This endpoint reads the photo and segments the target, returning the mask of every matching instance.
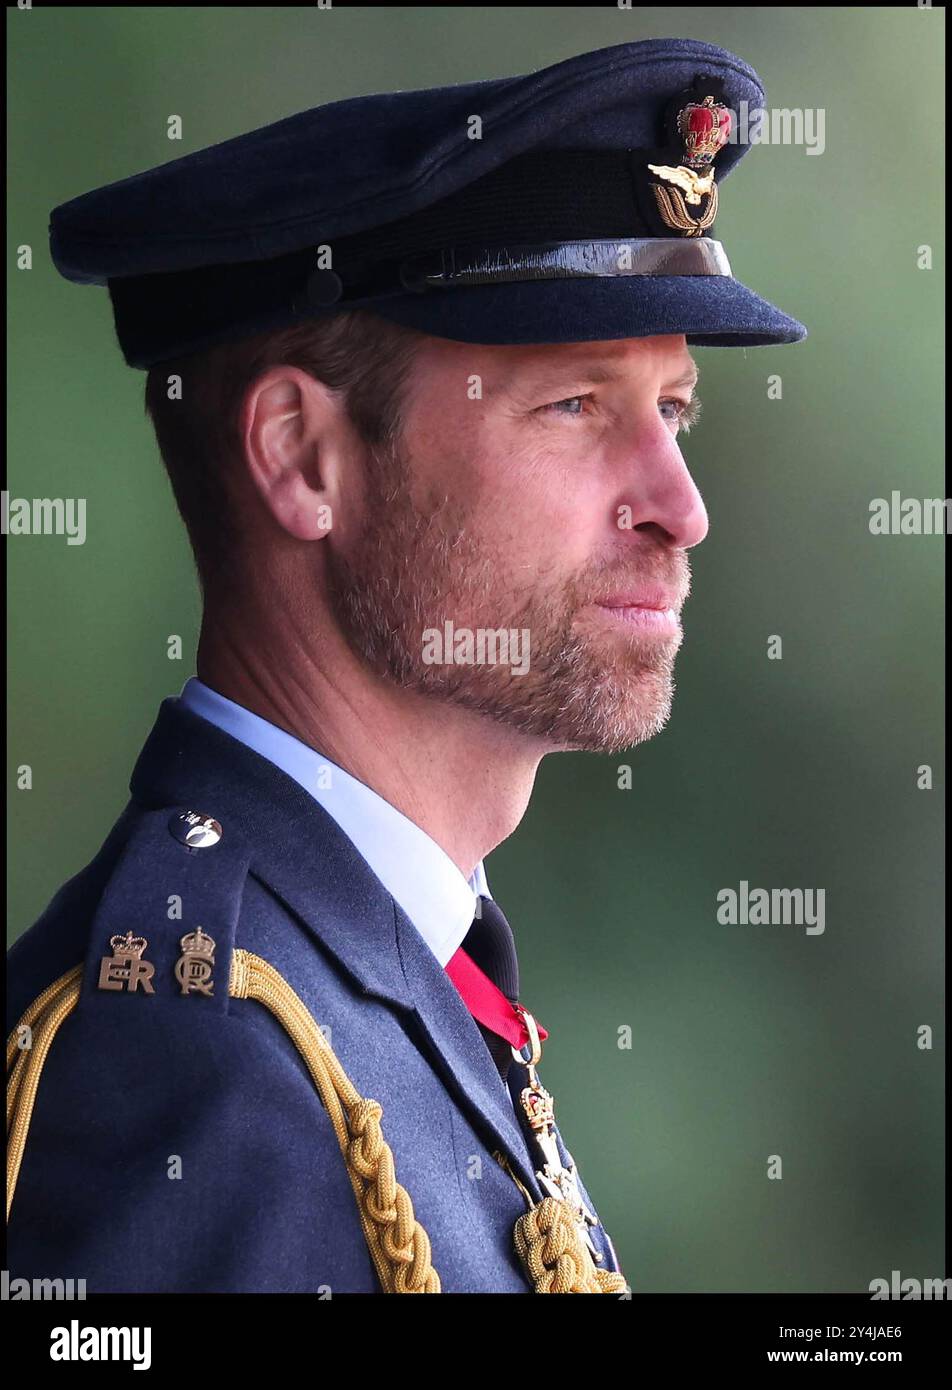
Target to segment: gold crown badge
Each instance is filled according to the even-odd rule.
[[[195,932],[188,934],[180,939],[180,946],[184,955],[195,958],[206,959],[214,962],[215,941],[203,931],[200,925]]]
[[[133,936],[130,930],[124,936],[116,935],[111,937],[109,943],[114,953],[122,949],[123,954],[140,959],[148,943],[145,938]]]

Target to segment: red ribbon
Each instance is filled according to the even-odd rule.
[[[445,967],[447,974],[454,984],[474,1018],[519,1050],[530,1043],[530,1035],[519,1010],[522,1006],[513,1004],[494,983],[460,947]],[[549,1035],[536,1017],[535,1021],[541,1041]]]

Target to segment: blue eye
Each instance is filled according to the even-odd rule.
[[[674,409],[674,416],[669,418],[674,420],[680,430],[687,433],[698,418],[701,409],[700,400],[696,397],[687,402],[674,398],[669,398],[659,402],[659,407],[669,407]]]
[[[577,411],[561,411],[559,407],[576,402],[581,402],[595,399],[590,392],[589,394],[569,397],[559,401],[544,405],[537,409],[541,412],[546,412],[550,411],[559,414],[563,414],[578,418],[584,413],[581,410]]]
[[[659,402],[659,409],[675,412],[665,417],[668,421],[673,421],[681,431],[687,433],[698,418],[701,407],[700,400],[696,396],[687,402],[677,398],[667,398]],[[584,402],[594,401],[594,393],[589,393],[570,397],[535,408],[537,413],[552,413],[572,418],[583,418],[586,413],[581,407]],[[578,404],[580,409],[567,410],[562,407]]]

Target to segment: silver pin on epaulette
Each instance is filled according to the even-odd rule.
[[[191,850],[213,847],[220,842],[223,832],[221,824],[213,817],[191,810],[185,810],[174,813],[169,822],[169,830],[176,840]]]

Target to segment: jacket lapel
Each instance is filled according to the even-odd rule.
[[[453,983],[406,915],[397,907],[398,939],[404,974],[414,999],[416,1013],[428,1042],[431,1057],[464,1109],[476,1113],[483,1127],[492,1132],[494,1140],[489,1147],[500,1146],[518,1169],[521,1180],[537,1198],[542,1196],[530,1161],[523,1133],[516,1119],[508,1087],[502,1079],[486,1043]]]
[[[510,1097],[478,1029],[456,989],[418,931],[331,816],[296,781],[260,755],[170,698],[165,700],[133,772],[129,789],[142,806],[181,805],[211,816],[242,834],[251,848],[250,870],[289,908],[360,989],[404,1013],[408,1026],[418,1035],[432,1064],[491,1147],[501,1147],[534,1197],[541,1195]]]

